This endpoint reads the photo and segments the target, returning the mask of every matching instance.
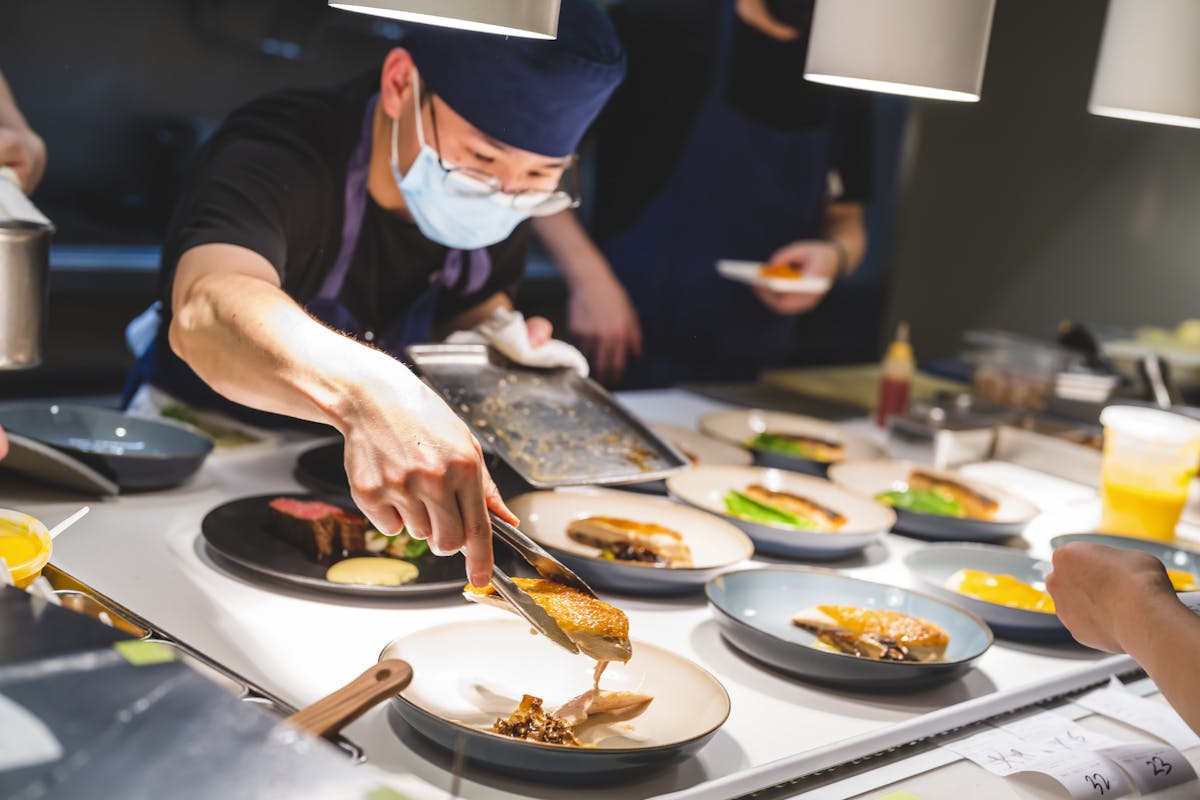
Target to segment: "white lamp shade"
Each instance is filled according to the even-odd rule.
[[[1110,0],[1089,103],[1089,110],[1092,114],[1200,128],[1200,0]]]
[[[328,1],[331,7],[400,20],[505,35],[544,39],[556,39],[560,0],[355,0],[348,2]]]
[[[874,91],[956,101],[975,101],[979,99],[993,15],[995,0],[816,0],[804,78],[811,81]]]

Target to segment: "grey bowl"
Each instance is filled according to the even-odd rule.
[[[829,570],[796,567],[738,571],[721,575],[709,582],[705,590],[723,635],[735,648],[777,670],[814,683],[861,691],[888,692],[914,691],[947,682],[963,674],[992,645],[993,635],[985,623],[971,612],[918,592],[853,578]],[[816,649],[810,645],[816,636],[790,622],[795,611],[819,604],[840,604],[892,610],[919,617],[942,627],[950,637],[945,662],[884,662]]]
[[[117,484],[121,490],[151,490],[168,488],[182,483],[197,471],[213,448],[212,440],[180,425],[124,415],[116,411],[90,406],[41,403],[0,409],[0,426],[17,434],[52,447],[71,456]]]
[[[1056,615],[1011,607],[974,598],[946,588],[946,581],[960,569],[975,569],[997,574],[1006,574],[1030,584],[1043,583],[1050,570],[1049,562],[1036,560],[1024,552],[1004,547],[975,544],[939,544],[925,546],[907,555],[903,560],[906,566],[932,594],[963,607],[982,618],[997,636],[1009,639],[1040,642],[1067,641],[1072,637]]]

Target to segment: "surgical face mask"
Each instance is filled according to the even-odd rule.
[[[398,160],[396,121],[392,119],[391,169],[408,209],[422,234],[432,240],[451,248],[465,250],[478,249],[505,240],[518,224],[529,217],[528,211],[515,208],[510,196],[494,193],[489,188],[469,177],[445,170],[441,165],[437,151],[426,143],[423,133],[417,78],[414,74],[413,92],[419,153],[405,175],[401,173]],[[470,186],[464,185],[453,191],[449,185],[450,180],[480,185]]]

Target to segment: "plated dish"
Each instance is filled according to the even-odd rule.
[[[1053,600],[1045,590],[1045,579],[1051,568],[1048,562],[1039,560],[1012,548],[978,544],[936,544],[923,547],[907,555],[904,560],[906,567],[921,581],[923,588],[938,596],[960,605],[984,619],[997,635],[1004,638],[1029,641],[1065,641],[1070,639],[1069,633],[1056,615]]]
[[[621,491],[582,488],[528,493],[512,499],[508,505],[522,519],[522,529],[589,584],[629,594],[666,595],[699,591],[709,578],[750,558],[755,550],[751,541],[738,527],[702,511],[663,499]]]
[[[368,596],[410,596],[461,590],[466,567],[461,555],[439,558],[430,553],[425,542],[402,535],[387,537],[380,535],[350,503],[327,503],[311,494],[259,495],[232,501],[211,510],[202,522],[202,533],[209,548],[219,556],[260,575],[300,587],[335,593]]]
[[[793,470],[824,476],[830,465],[846,459],[869,459],[884,456],[884,448],[864,436],[832,423],[810,417],[780,412],[757,410],[731,410],[708,414],[700,420],[701,429],[714,437],[750,449],[757,465]]]
[[[793,265],[784,263],[766,264],[761,262],[734,260],[718,260],[717,271],[721,276],[731,280],[779,292],[796,293],[824,293],[833,285],[829,279],[804,274]]]
[[[864,691],[902,691],[928,687],[958,677],[992,645],[992,633],[983,621],[969,612],[928,595],[888,585],[856,579],[832,571],[815,568],[771,568],[727,573],[711,580],[705,590],[723,635],[734,647],[780,671],[813,682]]]
[[[939,540],[998,542],[1020,534],[1038,513],[1037,507],[1025,500],[993,486],[952,473],[936,470],[902,460],[882,460],[848,461],[830,467],[829,479],[849,490],[894,507],[897,514],[896,530],[920,538]]]
[[[197,471],[213,448],[212,441],[180,425],[128,416],[112,410],[90,406],[43,403],[9,407],[0,410],[0,424],[5,430],[54,448],[87,466],[118,486],[120,490],[152,490],[168,488],[182,483]]]
[[[1165,566],[1173,586],[1177,592],[1188,592],[1200,590],[1200,553],[1165,543],[1139,538],[1097,533],[1077,533],[1057,536],[1051,539],[1051,547],[1056,550],[1067,543],[1078,541],[1090,542],[1120,549],[1138,550],[1157,557]]]
[[[730,710],[728,693],[711,674],[678,654],[635,640],[629,662],[612,664],[603,677],[604,690],[592,702],[588,719],[579,721],[568,704],[594,683],[593,662],[567,653],[542,637],[530,637],[524,621],[495,618],[431,628],[391,642],[380,658],[402,658],[415,666],[413,683],[392,701],[397,717],[447,751],[463,746],[467,758],[497,770],[531,779],[575,782],[581,779],[635,777],[695,753],[723,724]],[[495,730],[531,720],[539,727],[549,726],[549,738],[565,737],[567,731],[584,746],[513,736]],[[652,698],[638,707],[637,698]]]
[[[755,467],[698,467],[667,479],[670,495],[685,503],[725,518],[746,532],[759,552],[796,557],[836,558],[859,552],[881,537],[897,520],[891,509],[817,478],[781,470]]]

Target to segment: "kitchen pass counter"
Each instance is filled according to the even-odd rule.
[[[897,695],[867,695],[807,685],[755,665],[724,642],[702,596],[667,600],[609,597],[630,615],[631,636],[685,655],[716,675],[730,692],[733,712],[724,727],[696,757],[640,781],[607,788],[556,787],[490,774],[467,765],[455,781],[451,757],[407,731],[398,736],[384,704],[345,730],[377,768],[411,774],[439,789],[454,789],[466,798],[730,798],[779,784],[1035,702],[1136,670],[1129,658],[1096,653],[1074,645],[1036,646],[998,642],[963,678],[933,690]],[[359,674],[391,639],[432,626],[505,613],[466,604],[454,595],[409,601],[378,601],[315,595],[264,583],[214,564],[200,536],[200,520],[215,506],[240,496],[299,489],[291,474],[296,456],[317,441],[305,439],[247,453],[217,454],[188,485],[168,492],[126,496],[92,503],[92,513],[55,542],[54,563],[167,631],[297,706],[308,704]],[[1096,502],[1091,490],[1006,464],[990,463],[970,466],[967,473],[1025,495],[1044,510],[1025,535],[1035,555],[1047,555],[1049,536],[1094,525]],[[923,762],[894,761],[838,787],[834,778],[822,778],[814,796],[874,797],[878,788],[932,768],[953,771],[942,788],[972,780],[978,798],[1066,796],[1033,784],[1033,795],[966,762],[944,766],[927,759]],[[726,406],[682,391],[627,393],[621,400],[643,419],[689,426],[704,413]],[[921,543],[890,534],[863,555],[825,565],[868,579],[913,586],[900,560]],[[0,506],[20,508],[53,525],[79,508],[80,500],[5,479],[0,484]],[[800,784],[777,794],[791,797],[809,786]],[[792,563],[756,557],[754,564]],[[949,796],[944,788],[924,796]]]

